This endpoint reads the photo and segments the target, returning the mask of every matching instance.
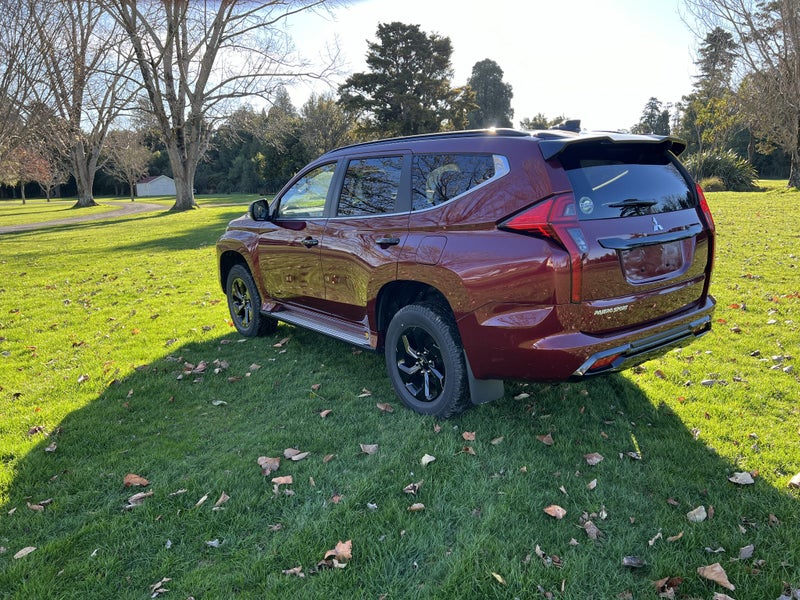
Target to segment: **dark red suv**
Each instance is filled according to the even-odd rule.
[[[388,374],[401,401],[415,411],[447,418],[473,405],[502,397],[504,379],[555,381],[623,370],[709,332],[715,301],[708,293],[714,252],[714,222],[702,193],[676,158],[686,145],[672,137],[553,131],[486,130],[425,135],[359,144],[331,151],[300,171],[269,205],[265,199],[252,204],[248,214],[231,222],[217,245],[219,272],[234,324],[243,336],[273,333],[279,321],[312,329],[357,346],[384,352]]]

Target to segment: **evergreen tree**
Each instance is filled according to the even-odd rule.
[[[418,25],[410,25],[398,22],[378,24],[377,33],[378,41],[368,43],[367,64],[370,71],[352,74],[339,89],[340,102],[344,109],[360,116],[360,128],[368,136],[407,135],[465,128],[467,111],[474,109],[473,96],[470,90],[451,87],[452,69],[450,61],[453,47],[449,38],[423,32]]]
[[[503,71],[497,63],[490,59],[484,59],[473,66],[471,76],[467,83],[475,94],[475,102],[479,107],[468,114],[469,128],[502,127],[511,127],[514,111],[511,107],[511,100],[513,96],[512,86],[503,81]]]

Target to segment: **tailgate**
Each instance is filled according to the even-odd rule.
[[[586,246],[579,266],[582,331],[601,332],[650,322],[678,312],[704,299],[711,265],[711,232],[706,225],[693,184],[674,156],[663,147],[655,144],[590,143],[571,146],[559,156],[572,185],[578,220]]]

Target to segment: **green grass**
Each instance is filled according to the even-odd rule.
[[[51,221],[76,217],[82,214],[89,214],[110,213],[117,207],[109,204],[102,204],[98,206],[77,210],[72,210],[76,200],[53,200],[49,203],[42,199],[27,200],[24,206],[20,200],[6,200],[0,201],[0,227],[23,224]]]
[[[775,187],[766,192],[709,194],[719,233],[713,290],[719,302],[714,331],[692,346],[622,375],[563,385],[507,384],[505,398],[443,423],[402,410],[385,375],[382,357],[282,324],[274,337],[243,340],[233,331],[215,274],[214,241],[252,197],[235,206],[210,198],[201,210],[178,214],[161,212],[0,236],[0,598],[141,598],[150,596],[150,585],[168,577],[166,598],[380,598],[537,598],[656,598],[652,580],[683,577],[677,597],[708,598],[722,591],[739,600],[778,598],[785,582],[800,588],[800,497],[786,483],[800,468],[800,386],[794,366],[800,345],[799,194]],[[353,557],[346,568],[310,573],[339,540],[353,540]],[[279,472],[264,478],[256,461],[261,456],[279,456],[290,446],[311,454],[299,463],[283,459]],[[148,478],[153,495],[133,510],[122,510],[128,498],[143,489],[122,486],[128,472]],[[696,568],[720,561],[737,590],[731,592],[697,576]],[[700,505],[715,507],[712,520],[688,523],[686,512]],[[754,486],[736,486],[726,479],[737,470],[758,472]],[[591,541],[578,523],[585,511],[604,534]],[[620,564],[628,554],[642,558],[648,566],[633,571]],[[273,493],[272,476],[293,475],[294,483]],[[567,509],[566,517],[557,521],[542,512],[551,503]],[[736,561],[740,547],[755,545],[754,558]],[[403,493],[404,485],[423,480],[416,498]],[[589,467],[583,456],[596,451],[606,459]],[[537,546],[563,566],[549,565],[535,554]],[[379,444],[376,455],[362,454],[359,444]],[[38,549],[20,560],[12,557],[27,545]],[[306,578],[281,574],[302,564]],[[224,491],[231,498],[216,511],[211,508]],[[536,438],[549,432],[555,443],[549,447]],[[426,452],[437,460],[423,468],[419,461]],[[427,507],[419,513],[406,510],[416,501]],[[394,405],[394,413],[381,412],[376,403]],[[41,512],[27,508],[52,498]],[[463,432],[475,432],[475,441],[464,441]],[[204,362],[203,373],[185,372]]]

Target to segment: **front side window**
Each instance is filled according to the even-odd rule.
[[[344,180],[337,211],[337,216],[355,216],[372,215],[389,213],[394,211],[400,184],[403,157],[399,156],[385,157],[351,160],[348,165]]]
[[[303,176],[281,197],[277,215],[278,219],[295,218],[313,218],[322,217],[328,192],[334,174],[336,163],[330,163],[314,169]]]
[[[463,193],[492,178],[495,174],[495,159],[492,155],[464,154],[422,154],[414,156],[412,168],[412,210],[420,210],[441,204]]]

